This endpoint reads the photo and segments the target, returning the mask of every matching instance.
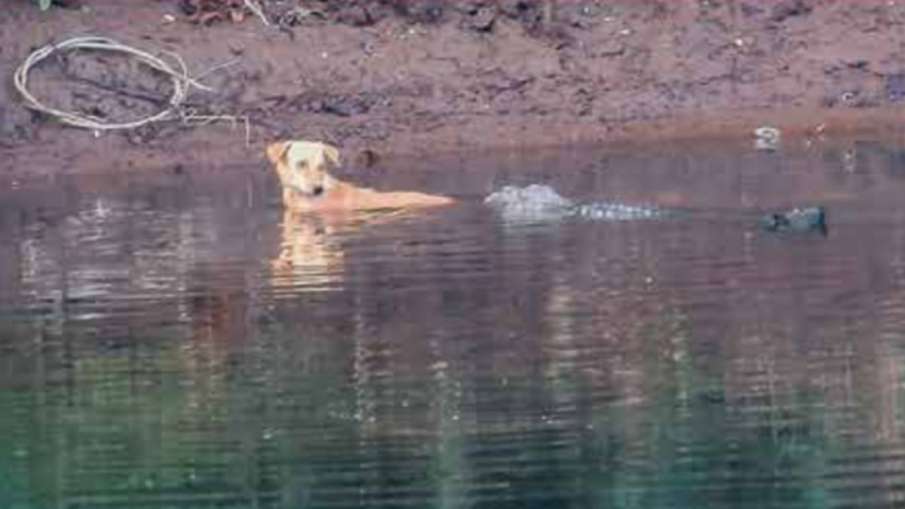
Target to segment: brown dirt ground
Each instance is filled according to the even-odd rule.
[[[665,139],[749,135],[755,126],[769,124],[806,136],[866,130],[899,137],[905,94],[905,1],[782,0],[774,2],[721,0],[604,1],[492,0],[460,2],[367,0],[343,2],[267,0],[263,4],[275,26],[268,27],[247,12],[241,22],[200,18],[178,0],[68,0],[71,5],[40,12],[31,0],[5,0],[0,19],[0,72],[8,82],[0,90],[0,171],[38,174],[126,167],[149,168],[261,161],[264,142],[283,137],[323,139],[339,145],[365,163],[368,155],[425,155],[452,151],[518,148],[576,143],[649,143]],[[198,113],[247,116],[251,125],[249,146],[242,128],[234,129],[226,122],[194,127],[172,122],[103,135],[64,126],[24,108],[10,81],[15,69],[33,48],[77,34],[105,35],[140,48],[178,52],[195,75],[227,61],[235,63],[202,78],[215,92],[193,91],[187,104]],[[136,118],[158,110],[169,95],[168,81],[117,55],[76,52],[46,61],[32,72],[32,91],[48,103],[117,120]]]

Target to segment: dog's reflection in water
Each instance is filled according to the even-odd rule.
[[[281,242],[278,254],[271,263],[271,267],[275,281],[290,286],[298,284],[314,287],[326,287],[341,281],[344,257],[343,250],[335,233],[343,226],[334,224],[317,215],[299,213],[285,209],[280,229]]]
[[[348,241],[349,237],[363,234],[365,228],[369,229],[392,223],[402,219],[415,217],[412,212],[403,210],[387,211],[360,211],[341,214],[323,213],[301,213],[286,209],[283,213],[280,229],[281,242],[277,256],[270,262],[274,282],[281,286],[305,287],[311,290],[321,290],[341,284],[344,276],[344,265],[346,257],[344,243]],[[379,229],[368,233],[379,234]]]

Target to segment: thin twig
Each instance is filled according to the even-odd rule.
[[[153,96],[139,91],[134,91],[118,87],[90,78],[78,75],[68,70],[62,71],[66,77],[76,82],[84,83],[89,85],[133,99],[149,102],[159,107],[167,104],[167,98],[162,95]]]
[[[199,80],[212,73],[234,65],[240,62],[240,58],[235,58],[233,59],[214,66],[210,68],[198,75],[195,79]]]
[[[186,109],[182,115],[182,121],[186,124],[206,125],[220,121],[229,121],[234,129],[237,125],[238,120],[243,122],[246,144],[246,146],[250,146],[250,118],[246,115],[242,116],[228,115],[205,115],[197,114],[194,110]]]
[[[261,6],[254,0],[244,0],[244,6],[248,9],[262,21],[264,25],[270,27],[271,25],[270,21],[267,18]]]

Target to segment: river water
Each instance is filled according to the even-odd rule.
[[[862,140],[769,153],[731,146],[659,147],[655,154],[587,148],[543,153],[471,155],[352,171],[358,180],[456,195],[463,204],[448,210],[414,216],[283,217],[274,177],[261,166],[137,175],[104,168],[56,178],[0,182],[0,507],[18,509],[71,508],[543,507],[648,508],[746,507],[755,508],[889,507],[905,505],[905,148]],[[695,211],[658,220],[507,223],[480,202],[501,185],[543,183],[574,200],[610,200]],[[824,205],[829,234],[776,235],[758,229],[758,214],[800,205]]]

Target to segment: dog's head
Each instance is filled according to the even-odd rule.
[[[307,196],[312,197],[320,196],[332,186],[334,181],[328,171],[328,165],[338,166],[340,162],[338,149],[330,145],[318,142],[302,141],[284,141],[270,144],[266,150],[269,160],[273,163],[284,188],[290,188]]]

